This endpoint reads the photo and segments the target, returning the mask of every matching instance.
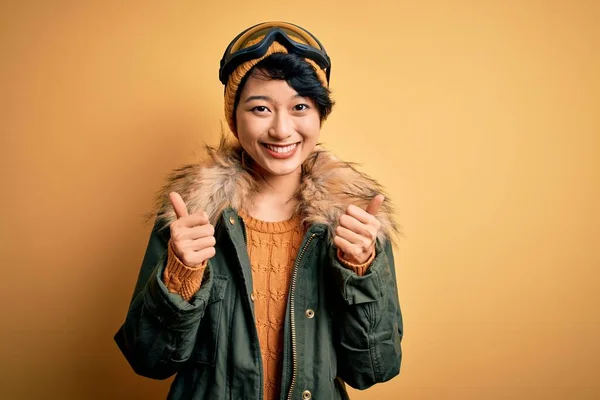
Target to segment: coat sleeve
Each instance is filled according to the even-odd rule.
[[[377,383],[386,381],[399,374],[402,356],[401,343],[403,332],[402,317],[399,302],[392,247],[389,242],[382,244],[377,242],[376,256],[365,275],[360,276],[340,263],[337,257],[337,250],[332,244],[329,250],[329,259],[332,264],[334,277],[341,291],[341,296],[338,296],[339,312],[336,312],[334,329],[337,334],[337,367],[339,377],[356,389],[365,389]]]
[[[156,379],[165,379],[177,372],[181,364],[189,359],[194,347],[200,321],[204,313],[212,285],[212,275],[210,261],[204,275],[204,279],[200,289],[188,302],[179,295],[168,291],[162,279],[164,269],[166,265],[169,236],[168,229],[159,231],[156,224],[151,233],[134,292],[125,321],[116,334],[115,340],[119,348],[137,374]]]

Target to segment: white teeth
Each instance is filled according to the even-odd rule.
[[[283,147],[279,146],[272,146],[274,145],[265,144],[267,148],[271,150],[280,154],[284,154],[289,153],[293,150],[294,150],[297,145],[297,143],[295,144]]]

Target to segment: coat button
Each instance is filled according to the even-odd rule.
[[[313,310],[311,309],[307,309],[305,312],[306,317],[310,319],[312,319],[313,318],[315,314]]]
[[[308,390],[304,390],[302,394],[302,398],[305,400],[310,400],[312,397],[312,395],[310,391]]]
[[[250,297],[253,303],[255,300],[255,295],[253,291],[250,296]]]
[[[232,215],[229,219],[229,221],[231,225],[235,225],[235,219]]]

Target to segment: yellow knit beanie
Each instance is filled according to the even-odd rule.
[[[247,61],[239,65],[229,76],[225,90],[224,103],[224,110],[228,125],[233,133],[237,136],[235,120],[235,114],[234,105],[239,85],[248,72],[259,62],[265,58],[275,53],[288,53],[288,49],[276,41],[273,42],[264,55],[258,58]],[[311,59],[305,58],[304,60],[311,64],[315,70],[319,79],[324,87],[328,87],[326,72]],[[248,42],[244,48],[254,45],[262,40],[265,36],[261,36]],[[301,41],[294,37],[290,38],[296,41],[302,43]]]

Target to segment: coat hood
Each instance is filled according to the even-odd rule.
[[[181,194],[190,214],[201,209],[207,213],[212,224],[216,224],[224,208],[231,207],[237,210],[244,209],[258,189],[257,180],[252,170],[248,169],[242,159],[242,149],[237,141],[233,142],[223,137],[218,147],[206,146],[209,158],[203,163],[185,165],[173,171],[169,176],[166,183],[157,196],[156,210],[148,216],[155,217],[159,226],[164,228],[174,221],[176,217],[168,196],[171,191]],[[299,201],[296,211],[300,214],[304,223],[309,225],[317,223],[325,224],[331,236],[338,224],[339,218],[351,203],[365,209],[373,197],[380,193],[385,195],[385,200],[376,216],[381,223],[378,240],[382,242],[389,240],[393,241],[398,232],[398,228],[394,220],[393,204],[381,186],[375,180],[356,169],[356,164],[339,160],[331,153],[318,145],[303,163],[301,183],[296,195]]]

